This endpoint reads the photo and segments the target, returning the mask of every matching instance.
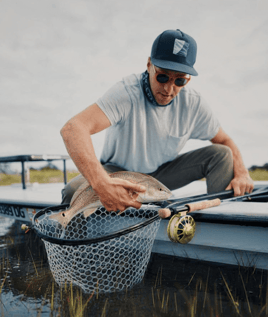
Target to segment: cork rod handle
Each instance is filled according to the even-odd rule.
[[[217,199],[210,200],[193,203],[187,204],[186,205],[189,209],[188,213],[189,212],[192,212],[198,210],[200,210],[213,207],[218,206],[220,205],[221,201],[218,197]]]

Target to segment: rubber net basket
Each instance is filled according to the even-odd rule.
[[[97,292],[102,293],[124,290],[133,286],[142,280],[148,264],[154,240],[159,227],[160,221],[156,208],[150,207],[141,208],[139,210],[132,208],[119,215],[114,212],[107,212],[104,207],[99,208],[97,211],[87,218],[81,213],[74,217],[65,228],[58,222],[49,218],[51,214],[67,209],[69,205],[63,205],[45,209],[38,212],[33,219],[33,225],[35,230],[44,242],[51,271],[56,282],[61,286],[72,283],[72,284],[82,288],[85,293]]]

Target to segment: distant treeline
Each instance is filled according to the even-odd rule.
[[[7,174],[12,174],[13,172],[10,167],[10,164],[8,163],[0,163],[0,173]]]
[[[16,170],[15,172],[11,167],[10,163],[0,163],[0,173],[7,174],[11,174],[9,175],[16,174]],[[55,170],[59,170],[59,168],[55,165],[49,162],[47,165],[40,168],[37,168],[29,167],[29,170],[33,170],[34,171],[38,170],[43,171]]]
[[[254,171],[258,169],[263,170],[264,170],[268,171],[268,163],[266,163],[262,166],[252,165],[249,169],[249,171]]]
[[[47,165],[43,167],[38,169],[31,167],[28,169],[33,170],[39,170],[43,171],[50,170],[59,170],[59,168],[53,164],[52,163],[48,163]]]

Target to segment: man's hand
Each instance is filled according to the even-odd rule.
[[[123,211],[129,207],[133,207],[139,209],[142,204],[136,200],[139,194],[145,192],[146,188],[143,186],[129,182],[129,181],[117,178],[109,178],[106,182],[93,187],[95,191],[99,197],[101,202],[107,211],[116,211],[118,210]]]
[[[234,196],[241,196],[245,194],[246,193],[251,193],[254,187],[253,181],[249,175],[245,175],[243,176],[237,176],[233,178],[233,179],[227,187],[226,190],[234,189]]]

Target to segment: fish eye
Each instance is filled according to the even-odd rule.
[[[162,191],[162,188],[159,188],[160,191]]]

